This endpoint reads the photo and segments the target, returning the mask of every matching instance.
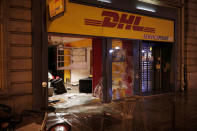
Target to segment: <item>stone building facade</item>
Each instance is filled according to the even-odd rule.
[[[31,18],[32,10],[32,0],[1,0],[1,41],[0,45],[1,49],[0,78],[1,82],[0,83],[0,103],[6,104],[10,105],[13,109],[14,113],[19,113],[25,109],[32,109],[32,70],[32,48],[33,50],[32,41],[32,16]]]
[[[0,103],[7,104],[14,108],[13,109],[14,113],[19,113],[25,109],[37,109],[37,106],[35,105],[35,101],[40,101],[35,99],[35,93],[39,91],[38,87],[42,89],[40,81],[35,84],[34,77],[35,79],[36,66],[33,67],[35,60],[41,56],[36,55],[34,50],[38,48],[42,48],[42,39],[35,44],[35,39],[33,39],[35,35],[42,35],[42,31],[33,27],[40,22],[45,22],[39,17],[43,17],[44,14],[38,15],[38,23],[35,18],[37,12],[43,10],[39,7],[43,5],[37,0],[1,0],[0,15],[1,24],[0,28],[1,32],[0,33],[1,36],[0,47]],[[166,7],[176,8],[178,13],[178,26],[177,30],[178,34],[176,39],[178,43],[176,50],[177,63],[176,66],[177,71],[176,80],[177,91],[182,90],[186,87],[189,89],[193,89],[197,83],[196,79],[197,75],[197,8],[197,1],[195,0],[155,0],[141,0],[141,1],[162,6],[168,6]],[[39,10],[36,9],[36,3],[38,6]]]
[[[185,36],[185,42],[184,55],[186,70],[185,72],[187,72],[187,81],[188,89],[191,89],[196,88],[197,83],[196,79],[197,75],[197,12],[197,1],[195,0],[185,0],[185,14],[184,19],[185,17],[185,22],[184,27],[185,25],[185,32],[184,30]]]

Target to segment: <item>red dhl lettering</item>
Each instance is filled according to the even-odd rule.
[[[140,26],[140,24],[142,17],[138,16],[131,15],[125,14],[124,13],[119,15],[117,12],[106,11],[104,10],[101,15],[104,17],[103,21],[101,21],[90,19],[84,19],[85,25],[100,26],[104,27],[113,28],[129,30],[139,31],[146,32],[155,33],[155,28],[147,27]]]

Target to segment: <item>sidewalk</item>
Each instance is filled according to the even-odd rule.
[[[145,128],[144,122],[143,105],[143,98],[138,96],[136,96],[131,98],[120,101],[113,102],[108,104],[104,104],[99,102],[94,102],[83,105],[79,105],[63,109],[64,108],[59,108],[55,111],[57,112],[50,113],[48,114],[48,118],[47,125],[48,127],[63,118],[72,126],[72,131],[104,131],[102,130],[111,131],[126,131],[136,129],[144,130]]]
[[[197,90],[193,90],[186,93],[177,93],[175,97],[173,93],[162,94],[164,95],[147,96],[143,97],[135,96],[129,99],[113,102],[108,104],[104,104],[97,102],[90,103],[83,105],[77,105],[72,107],[66,108],[61,108],[57,109],[55,113],[49,113],[48,120],[47,124],[50,125],[54,118],[59,117],[63,118],[72,125],[72,131],[104,131],[102,130],[109,131],[145,131],[143,130],[152,131],[169,131],[173,130],[182,131],[193,131],[197,130]]]
[[[197,90],[191,90],[193,91],[189,91],[186,93],[177,93],[175,97],[174,94],[169,94],[154,96],[145,97],[144,102],[144,110],[146,115],[147,121],[147,128],[150,130],[167,130],[188,131],[192,131],[197,129]]]

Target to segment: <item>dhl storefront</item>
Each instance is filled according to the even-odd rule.
[[[175,38],[174,27],[174,21],[142,15],[96,7],[76,3],[66,0],[67,1],[59,0],[52,0],[48,2],[49,8],[48,34],[49,40],[49,45],[56,43],[57,51],[62,50],[62,54],[57,57],[57,61],[56,70],[60,71],[61,70],[64,75],[64,82],[75,83],[78,81],[79,87],[85,76],[81,77],[77,73],[85,69],[85,73],[91,80],[92,84],[90,93],[100,96],[104,102],[108,102],[112,100],[116,100],[135,95],[150,95],[172,91],[174,86],[174,58],[173,51]],[[55,39],[61,39],[58,42],[54,40]],[[83,89],[78,88],[83,93]],[[68,53],[71,51],[72,49],[72,53]]]

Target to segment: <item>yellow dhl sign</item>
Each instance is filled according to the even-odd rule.
[[[150,17],[128,13],[111,10],[100,8],[87,6],[73,3],[70,3],[67,1],[66,13],[61,17],[55,20],[48,23],[48,32],[66,33],[71,34],[75,34],[95,36],[113,37],[120,38],[137,39],[146,40],[161,41],[170,42],[174,42],[174,21]]]
[[[59,15],[59,14],[64,12],[64,8],[65,4],[64,6],[64,0],[50,0],[49,3],[49,12],[50,18],[54,17],[58,15]]]

